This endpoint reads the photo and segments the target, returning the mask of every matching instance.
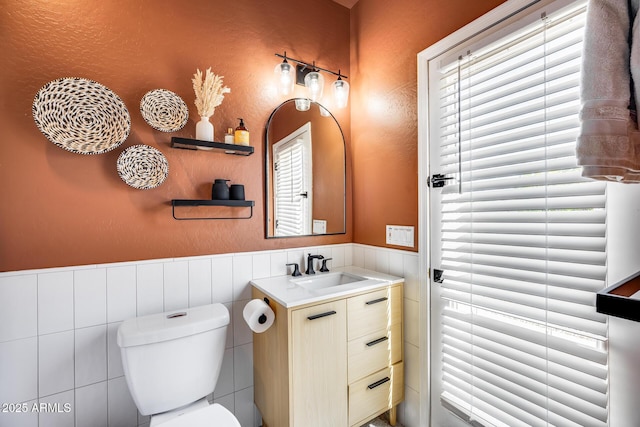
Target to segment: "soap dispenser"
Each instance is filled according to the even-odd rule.
[[[238,127],[236,127],[234,135],[234,140],[235,144],[249,146],[249,132],[245,126],[243,118],[239,118],[240,122]]]
[[[216,179],[212,187],[212,200],[230,200],[230,189],[228,185],[227,186],[228,179]]]

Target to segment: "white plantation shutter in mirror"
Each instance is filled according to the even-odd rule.
[[[452,62],[430,67],[430,80],[439,86],[439,94],[430,93],[432,115],[438,123],[437,138],[430,143],[440,145],[437,172],[454,178],[453,182],[436,191],[440,192],[439,268],[444,271],[439,295],[443,306],[441,320],[442,373],[441,401],[468,421],[484,425],[507,426],[608,426],[607,319],[595,311],[595,293],[606,286],[605,183],[583,180],[575,159],[575,143],[578,130],[580,59],[586,7],[583,0],[554,13],[538,14],[537,24],[527,25],[477,51],[464,51]]]
[[[291,236],[309,234],[310,224],[308,220],[308,183],[306,170],[309,160],[305,158],[308,154],[303,139],[295,139],[278,147],[274,154],[274,202],[275,232],[276,236]]]

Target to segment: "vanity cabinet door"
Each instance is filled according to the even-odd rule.
[[[347,320],[345,299],[292,311],[291,318],[292,391],[291,395],[293,403],[292,414],[293,426],[318,427],[327,427],[346,426],[348,417],[347,412],[348,401],[347,392]]]

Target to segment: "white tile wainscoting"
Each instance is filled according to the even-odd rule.
[[[116,342],[116,332],[120,323],[127,318],[216,302],[223,303],[230,311],[231,316],[223,365],[216,389],[209,399],[223,405],[233,412],[244,427],[259,426],[260,418],[253,404],[253,367],[252,334],[242,318],[242,309],[250,298],[250,279],[287,274],[286,262],[302,262],[307,252],[334,258],[328,266],[354,265],[405,277],[405,402],[400,406],[399,419],[406,427],[418,426],[419,408],[419,312],[418,253],[354,244],[340,244],[328,246],[108,264],[0,273],[0,411],[0,427],[126,427],[147,426],[150,419],[139,414],[128,391]]]

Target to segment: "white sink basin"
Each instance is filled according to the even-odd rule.
[[[302,305],[321,302],[329,298],[335,298],[347,296],[361,292],[373,290],[403,281],[398,277],[353,266],[338,267],[330,272],[318,272],[314,275],[305,275],[297,277],[286,275],[268,277],[251,281],[252,286],[261,292],[267,297],[287,308],[297,307]]]
[[[334,273],[318,273],[316,276],[310,277],[309,276],[290,280],[295,284],[309,290],[315,290],[328,288],[368,280],[367,278],[343,272],[336,272]]]

